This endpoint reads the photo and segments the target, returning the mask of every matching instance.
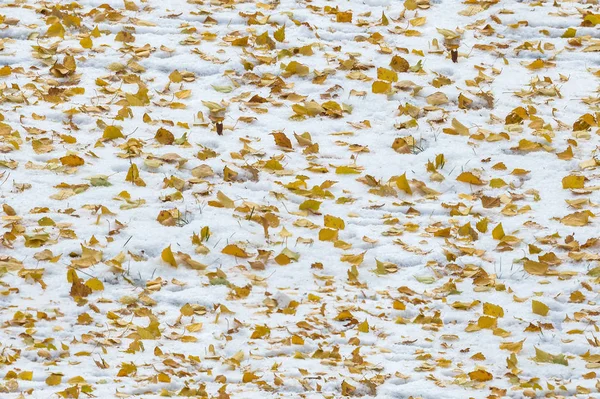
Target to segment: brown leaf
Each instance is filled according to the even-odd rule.
[[[72,285],[70,292],[70,295],[75,298],[78,297],[86,297],[92,293],[92,288],[86,285],[81,282],[81,279],[77,278],[73,280]]]
[[[282,132],[274,132],[276,133],[271,133],[271,134],[274,138],[276,145],[283,147],[287,149],[293,149],[292,144],[289,138]]]

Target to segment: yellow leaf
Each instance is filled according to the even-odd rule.
[[[404,5],[405,9],[411,11],[415,10],[417,7],[417,5],[416,0],[405,0]]]
[[[55,386],[60,384],[62,380],[62,376],[64,375],[60,374],[53,373],[48,377],[47,377],[46,381],[45,381],[47,385],[51,386]]]
[[[497,320],[495,317],[487,316],[484,315],[479,318],[477,324],[478,327],[484,329],[491,329],[495,328],[497,324]]]
[[[93,43],[91,37],[89,36],[87,36],[83,38],[79,42],[81,46],[86,49],[89,49],[93,47]]]
[[[84,160],[80,157],[74,154],[72,154],[60,158],[61,163],[62,165],[75,167],[80,166],[84,164]]]
[[[190,97],[192,92],[190,91],[192,90],[182,90],[175,93],[175,97],[176,97],[179,99],[185,99]]]
[[[460,37],[460,34],[448,29],[444,29],[436,28],[437,32],[444,36],[445,39],[452,40]]]
[[[269,327],[265,325],[264,326],[256,325],[254,330],[251,336],[251,339],[261,339],[269,336],[271,331]]]
[[[46,34],[47,37],[57,37],[64,38],[65,30],[63,26],[60,22],[56,22],[50,26]]]
[[[107,126],[104,130],[103,136],[102,138],[107,140],[111,140],[119,138],[124,138],[124,136],[121,131],[121,128],[116,126]]]
[[[333,241],[337,240],[338,236],[338,230],[334,229],[332,229],[324,228],[319,231],[319,240],[322,241]]]
[[[135,364],[131,363],[122,363],[121,368],[120,367],[118,374],[117,372],[117,377],[124,377],[132,375],[136,373],[137,371],[137,367]]]
[[[193,323],[185,327],[188,332],[197,332],[201,330],[203,325],[202,323]]]
[[[351,264],[355,266],[359,266],[363,262],[366,251],[356,255],[342,255],[340,259],[341,261],[350,263]]]
[[[336,168],[336,174],[360,174],[361,172],[354,167],[348,166],[340,166]]]
[[[523,265],[524,270],[530,274],[537,275],[545,275],[548,269],[548,264],[541,262],[537,262],[529,260],[526,260]]]
[[[354,317],[351,312],[347,310],[343,310],[336,316],[334,320],[339,321],[348,321],[354,319]]]
[[[238,38],[232,41],[231,43],[233,46],[237,46],[244,47],[248,45],[248,41],[249,37],[247,36],[239,38]]]
[[[161,127],[161,129],[160,127],[155,135],[155,138],[160,144],[165,145],[169,145],[173,144],[175,139],[173,133],[172,133],[168,130]]]
[[[245,383],[249,383],[261,378],[254,373],[250,372],[244,372],[243,375],[242,382]]]
[[[468,373],[469,377],[472,381],[477,381],[482,382],[489,381],[493,379],[493,375],[490,373],[484,370],[476,370]]]
[[[588,23],[594,26],[598,24],[600,24],[600,14],[597,14],[589,13],[584,17],[584,21],[586,24]]]
[[[473,102],[473,100],[472,100],[461,93],[458,97],[458,107],[461,109],[467,109]]]
[[[579,189],[584,188],[585,182],[585,177],[583,176],[569,175],[562,179],[562,185],[563,189]]]
[[[381,25],[383,26],[387,26],[389,25],[389,21],[387,17],[383,11],[382,10]]]
[[[12,69],[10,66],[6,65],[4,67],[0,68],[0,77],[3,77],[8,76],[12,73]]]
[[[514,150],[525,151],[529,152],[532,151],[539,151],[544,149],[544,145],[540,143],[525,139],[521,139],[518,144],[518,147],[516,147],[510,148]]]
[[[174,83],[181,83],[183,78],[181,74],[178,70],[174,70],[169,76],[169,80]]]
[[[504,311],[502,307],[491,303],[487,302],[483,304],[483,310],[484,314],[490,316],[498,318],[504,316]]]
[[[29,381],[31,381],[33,376],[33,372],[31,371],[23,371],[18,374],[18,378],[22,380]]]
[[[533,313],[543,316],[547,315],[549,311],[549,307],[543,303],[539,301],[535,300],[532,300],[532,309]]]
[[[161,253],[161,259],[167,263],[174,267],[177,267],[177,263],[172,252],[171,247],[172,246],[167,246]]]
[[[463,172],[455,179],[458,181],[463,182],[474,185],[483,185],[484,183],[482,180],[471,172]]]
[[[426,17],[417,17],[419,18],[414,18],[409,21],[412,26],[416,26],[415,27],[424,25],[426,22]]]
[[[340,218],[330,215],[325,215],[324,218],[324,223],[325,227],[333,228],[334,229],[343,230],[345,227],[345,222]]]
[[[370,327],[367,320],[363,321],[365,322],[359,323],[357,328],[359,332],[366,333],[368,333],[370,328]]]
[[[499,223],[492,231],[492,237],[497,240],[501,240],[505,235],[503,228],[502,223]]]
[[[341,22],[348,23],[352,22],[352,17],[353,15],[351,11],[347,11],[349,12],[337,12],[336,17],[336,22]]]
[[[138,168],[136,164],[132,164],[129,169],[127,173],[125,181],[131,182],[138,186],[145,186],[145,182],[140,178]]]
[[[570,226],[577,227],[586,226],[589,222],[589,215],[590,217],[589,211],[584,211],[580,212],[576,212],[568,215],[560,219],[561,223]]]
[[[389,82],[397,82],[398,80],[398,76],[396,72],[392,70],[385,68],[383,68],[379,67],[381,68],[377,68],[377,79],[378,79]]]
[[[288,264],[291,262],[290,258],[286,255],[282,253],[280,254],[274,258],[275,261],[278,265],[283,266]]]
[[[303,338],[297,335],[292,335],[292,336],[291,340],[292,344],[297,345],[304,345],[305,342]]]
[[[341,390],[342,396],[352,396],[356,390],[356,387],[348,383],[344,380],[343,380],[341,384]]]
[[[234,208],[235,206],[235,204],[233,200],[232,200],[228,197],[221,191],[220,190],[217,194],[217,198],[222,205],[226,208]]]
[[[285,67],[285,73],[286,77],[290,76],[295,74],[299,76],[307,76],[309,73],[309,67],[296,61],[292,61],[286,66]],[[318,107],[318,103],[314,102],[310,102],[314,105],[313,106],[317,105]],[[282,66],[283,68],[283,63]]]
[[[500,188],[506,186],[507,184],[503,179],[497,178],[493,178],[495,179],[491,179],[490,183],[490,187],[495,188]]]
[[[399,189],[410,195],[412,195],[412,190],[408,182],[406,177],[406,173],[404,173],[396,179],[396,184]]]
[[[576,32],[577,32],[575,28],[570,27],[563,33],[561,37],[564,38],[572,38],[576,36]]]
[[[569,147],[564,151],[559,153],[556,153],[557,157],[562,160],[571,160],[573,157],[573,151],[571,146],[567,146]]]
[[[92,36],[96,38],[100,37],[101,35],[101,34],[99,30],[98,26],[94,26],[96,27],[91,31],[91,36]]]
[[[456,131],[459,135],[468,135],[469,133],[469,129],[459,121],[455,118],[453,118],[452,122],[452,126]]]
[[[94,291],[99,291],[104,290],[104,286],[102,282],[97,278],[89,278],[85,283],[85,285],[92,289]]]
[[[529,64],[525,66],[531,70],[541,69],[548,66],[543,60],[539,59],[538,59]]]
[[[522,350],[525,339],[522,340],[517,342],[504,342],[500,344],[500,349],[510,351],[514,353],[518,353]]]
[[[483,233],[487,232],[488,226],[488,220],[487,218],[483,218],[476,223],[476,227],[479,232]]]
[[[449,102],[448,97],[442,92],[438,91],[426,97],[426,102],[429,104],[434,106],[446,104]]]
[[[264,167],[265,169],[276,170],[282,170],[284,169],[283,166],[278,160],[274,159],[271,159],[265,163]]]
[[[564,354],[553,355],[549,353],[535,347],[536,356],[532,360],[539,362],[559,364],[566,366],[568,366],[568,361]]]
[[[239,247],[233,244],[230,244],[223,248],[221,252],[224,254],[242,258],[248,258],[251,256]]]
[[[316,212],[318,212],[319,208],[320,208],[321,202],[319,201],[309,199],[300,204],[299,207],[300,210],[310,210]]]
[[[285,39],[285,26],[286,25],[282,26],[274,32],[273,37],[274,35],[275,40],[276,40],[279,42],[283,42]]]
[[[407,60],[400,56],[393,56],[391,62],[390,61],[390,66],[394,71],[399,72],[406,72],[408,71],[410,66]]]
[[[395,264],[390,262],[386,262],[380,261],[376,259],[376,268],[374,271],[375,274],[381,275],[385,275],[393,273],[396,273],[398,270],[398,266]]]
[[[372,92],[376,94],[387,94],[391,92],[391,85],[389,82],[379,81],[375,81],[372,85]]]

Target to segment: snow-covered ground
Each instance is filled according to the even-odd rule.
[[[598,219],[600,107],[597,82],[600,77],[600,9],[596,1],[405,0],[325,1],[81,0],[77,2],[17,0],[0,4],[0,194],[2,222],[0,245],[0,390],[2,398],[97,397],[325,398],[354,397],[405,398],[600,397],[600,342],[598,296],[600,281]]]

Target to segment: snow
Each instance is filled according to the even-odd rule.
[[[581,165],[597,156],[598,126],[576,133],[571,126],[582,114],[598,112],[597,98],[598,54],[582,50],[597,42],[598,27],[581,25],[586,12],[599,13],[595,2],[472,2],[484,9],[471,16],[457,14],[471,5],[455,1],[416,1],[423,7],[405,11],[405,1],[283,1],[276,3],[201,1],[80,1],[72,11],[67,3],[26,0],[2,5],[0,66],[10,65],[11,74],[1,77],[0,198],[4,206],[0,253],[1,365],[6,378],[0,385],[3,398],[92,395],[98,398],[180,396],[230,398],[337,398],[343,396],[402,398],[596,397],[599,388],[589,355],[596,356],[598,277],[587,273],[598,264],[597,217],[582,226],[567,225],[559,219],[586,210],[597,213],[596,164]],[[401,55],[412,67],[422,61],[422,71],[399,72],[394,94],[372,93],[378,67],[388,68],[393,55]],[[337,118],[322,114],[301,120],[293,117],[300,102],[285,96],[293,93],[322,104],[331,100],[349,110]],[[81,28],[67,27],[64,39],[45,36],[54,16],[81,15]],[[82,283],[97,278],[104,286],[84,298],[74,298],[68,273],[74,266]],[[436,27],[462,32],[458,63],[453,64]],[[561,96],[517,95],[539,76],[541,88],[547,75]],[[325,214],[345,221],[336,242],[319,240]],[[205,102],[227,103],[223,136],[218,136]],[[78,68],[70,78],[52,76],[50,67],[71,53]],[[266,30],[270,37],[285,24],[285,40],[270,50],[251,43]],[[132,117],[116,118],[141,85],[148,87],[149,103],[128,107]],[[521,125],[505,125],[505,117],[517,107],[536,108]],[[154,139],[158,128],[168,129],[177,140],[187,133],[187,144],[162,145]],[[585,190],[564,190],[561,180],[571,174],[586,176]],[[86,90],[54,103],[47,101],[50,88]],[[340,64],[354,57],[369,80],[353,78]],[[63,200],[53,198],[62,184],[91,186]],[[175,226],[161,225],[156,216],[175,207],[182,213]],[[407,104],[420,108],[416,127],[396,128],[414,118],[398,111]],[[524,258],[549,265],[546,275],[531,274],[524,269]],[[281,75],[292,60],[309,67],[308,76]],[[400,154],[391,147],[396,137],[415,138],[409,153]],[[77,264],[86,248],[101,252],[101,259],[88,267]],[[567,359],[568,365],[536,360],[536,348]],[[320,149],[309,154],[294,136],[307,132]],[[144,140],[138,156],[126,158],[124,144],[131,139]],[[506,365],[513,352],[500,345],[523,341],[516,367]],[[323,12],[325,6],[353,13],[352,23],[336,22],[336,15]],[[50,47],[58,42],[57,52],[45,64],[32,46]],[[101,141],[106,126],[119,126],[125,138]],[[60,158],[72,153],[86,161],[79,167],[62,166]],[[522,139],[552,147],[531,152],[517,149]],[[286,56],[279,51],[309,45],[315,54]],[[194,81],[169,82],[171,72],[191,71]],[[79,42],[97,26],[101,34],[87,50]],[[483,186],[455,180],[464,172],[472,172],[484,182]],[[283,132],[293,144],[290,150],[277,145],[271,133]],[[501,306],[505,315],[495,318],[484,314],[484,303]],[[449,103],[431,106],[425,98],[439,91],[445,94]],[[446,134],[454,118],[469,129],[468,134]],[[232,243],[251,255],[246,259],[221,252]],[[26,236],[49,233],[40,247],[26,246]],[[215,174],[196,179],[191,169],[207,164]],[[134,163],[145,187],[125,180]],[[300,209],[307,198],[322,202],[317,213]],[[561,36],[570,27],[576,28],[580,48]],[[445,162],[433,175],[426,165],[441,153]],[[160,257],[168,246],[176,256],[176,269]],[[413,193],[409,195],[394,182],[405,173]],[[199,245],[191,238],[208,225],[211,235]],[[398,266],[387,274],[376,273],[378,260]],[[532,70],[525,67],[539,58],[557,65]],[[135,35],[132,44],[114,41],[123,29]],[[532,299],[549,307],[547,316],[532,312]],[[507,237],[503,245],[491,232],[500,222]],[[42,137],[54,146],[47,153],[33,148]],[[231,46],[231,39],[250,35],[250,46]],[[27,276],[27,270],[42,268],[42,284]],[[357,175],[335,173],[339,166],[359,167]],[[90,185],[97,175],[107,176],[110,186]],[[472,376],[480,368],[493,376],[486,382]],[[443,74],[451,83],[435,88],[431,82]],[[459,94],[474,100],[470,107],[459,108]],[[571,146],[574,156],[566,161],[556,155]],[[283,170],[265,169],[268,160],[277,159]],[[497,198],[496,207],[484,207],[482,196]],[[315,71],[329,73],[323,83],[314,82]],[[271,88],[277,76],[285,82],[280,92]],[[273,259],[287,248],[287,265]],[[384,36],[380,45],[367,40],[376,32]],[[133,56],[147,43],[151,49],[147,56]],[[204,267],[185,265],[185,253]],[[426,24],[414,26],[408,21],[426,16]],[[504,179],[504,187],[490,187],[491,179]],[[205,148],[214,151],[215,157],[197,157]],[[55,373],[63,375],[58,385],[47,379]],[[258,24],[248,25],[248,16],[257,12]],[[15,169],[3,167],[1,161],[17,161]],[[172,180],[173,176],[186,182],[181,191]],[[488,319],[497,327],[474,328]],[[135,364],[136,372],[126,373],[123,364]],[[107,15],[107,4],[124,18]],[[260,63],[256,56],[275,58],[272,63]],[[268,102],[247,103],[255,94]],[[167,196],[179,192],[182,198],[166,202]],[[52,225],[39,225],[42,217],[52,218]],[[559,261],[537,257],[553,252]],[[27,102],[17,102],[8,95],[27,97]],[[110,261],[123,255],[120,269]],[[405,29],[421,32],[419,36],[406,36]],[[528,40],[531,49],[514,50]],[[260,251],[273,251],[266,263]],[[486,217],[488,229],[475,228]],[[239,174],[231,180],[224,167]],[[490,106],[482,92],[494,95]],[[569,206],[566,200],[589,199]],[[495,33],[481,32],[489,23]],[[191,314],[181,307],[198,306]],[[383,12],[390,25],[380,24]],[[31,380],[19,373],[32,371]],[[255,64],[250,72],[242,62]]]

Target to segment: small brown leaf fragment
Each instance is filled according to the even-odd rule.
[[[219,122],[216,122],[216,131],[219,136],[223,135],[223,123],[221,121],[217,121]]]
[[[454,49],[452,49],[451,52],[451,56],[453,63],[457,63],[458,61],[458,50]]]

